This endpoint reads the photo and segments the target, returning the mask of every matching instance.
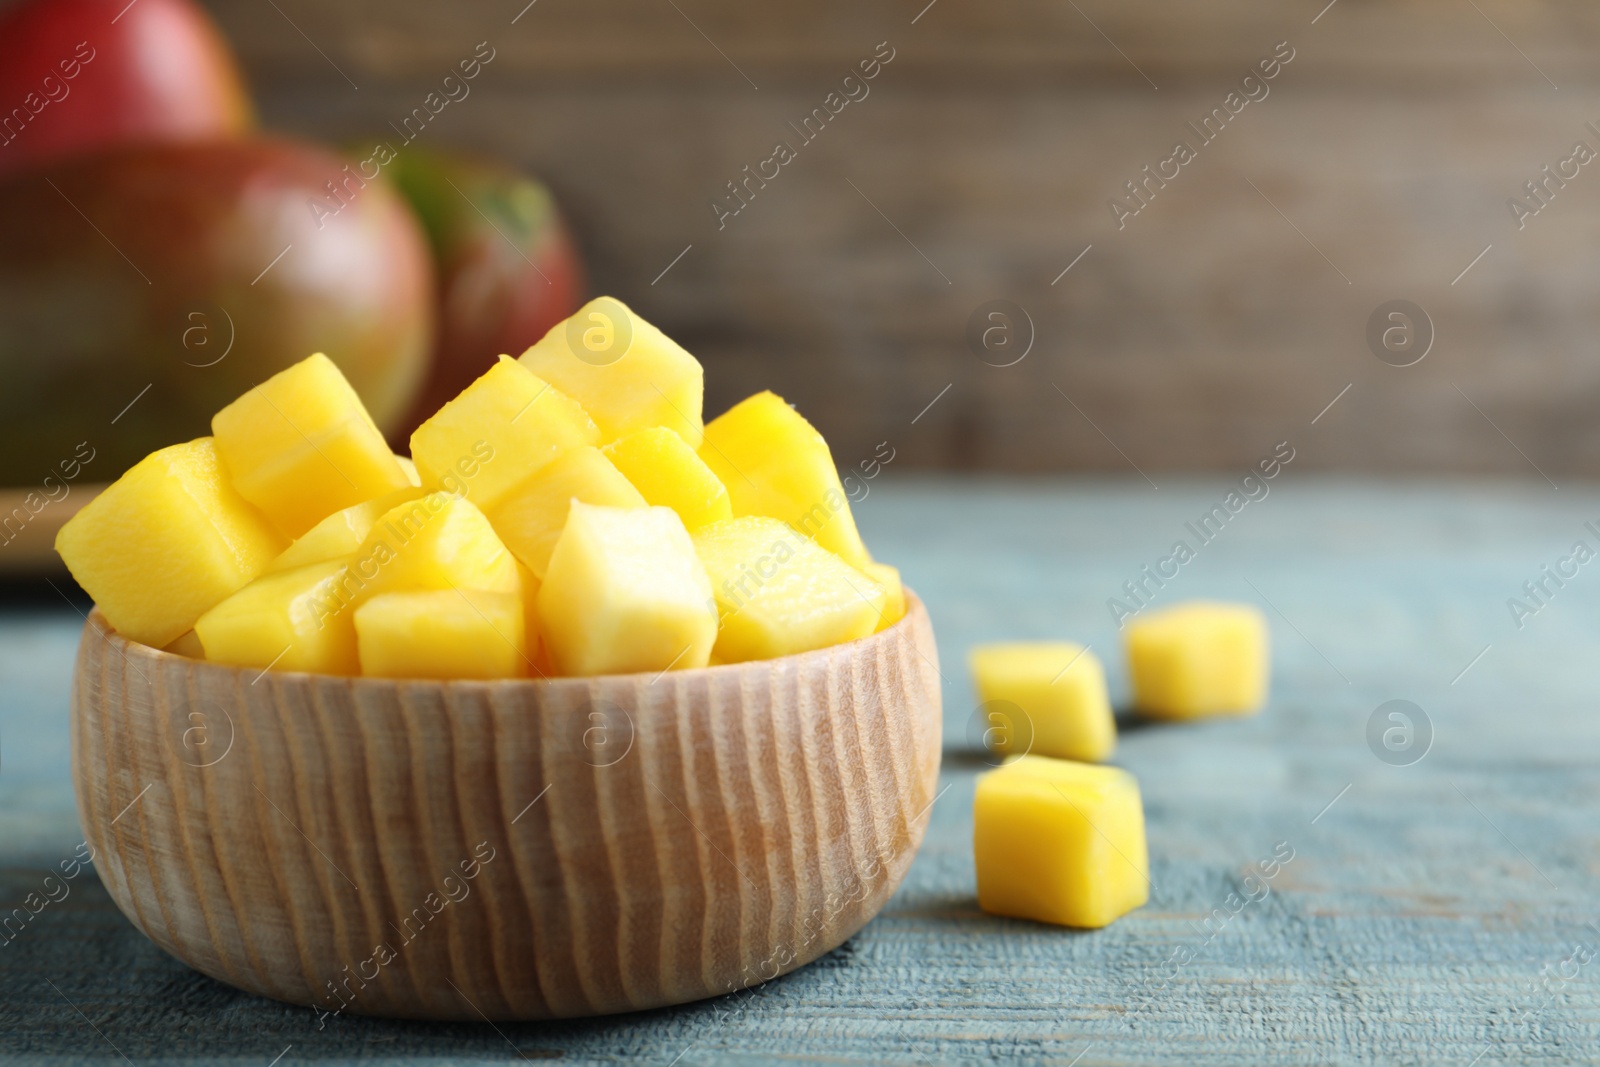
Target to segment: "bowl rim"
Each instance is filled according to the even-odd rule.
[[[691,680],[719,672],[770,672],[791,668],[798,671],[823,663],[842,653],[861,657],[905,636],[914,649],[919,643],[909,632],[928,618],[924,602],[908,586],[904,587],[905,609],[901,618],[882,630],[854,640],[779,657],[687,669],[621,674],[474,679],[391,678],[254,668],[196,659],[127,638],[114,629],[96,604],[85,619],[85,635],[92,629],[126,660],[134,656],[156,664],[172,659],[192,671],[204,671],[244,680],[248,686],[265,679],[277,679],[290,684],[343,684],[355,689],[396,688],[404,686],[436,686],[460,691],[523,690],[534,692],[600,684],[633,684],[640,678],[659,680],[669,675],[678,680]]]

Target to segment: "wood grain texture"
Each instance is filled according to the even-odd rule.
[[[444,109],[417,143],[492,151],[544,175],[570,212],[597,290],[618,293],[706,363],[709,413],[769,386],[797,404],[850,467],[888,438],[906,467],[1026,471],[1244,468],[1353,385],[1319,429],[1330,441],[1308,464],[1322,470],[1533,472],[1523,454],[1551,476],[1600,473],[1600,431],[1589,414],[1600,395],[1600,307],[1590,290],[1600,259],[1600,181],[1587,169],[1520,231],[1505,202],[1569,152],[1593,119],[1600,9],[1579,0],[1339,0],[1107,3],[975,3],[922,1],[753,6],[722,0],[643,4],[628,0],[376,4],[280,5],[359,90],[268,4],[215,0],[213,10],[240,47],[270,126],[342,142],[385,136],[479,40],[497,49],[467,98]],[[1256,60],[1287,39],[1297,57],[1255,102],[1125,229],[1116,228],[1107,202],[1223,99]],[[708,206],[883,40],[897,49],[863,101],[851,105],[724,229]],[[1365,344],[1367,317],[1389,299],[1412,299],[1432,315],[1439,342],[1423,363],[1403,370],[1380,364]],[[976,307],[998,297],[1024,306],[1038,330],[1034,350],[1015,368],[991,368],[970,352],[964,332]]]
[[[933,634],[919,601],[896,627],[858,642],[780,660],[647,676],[470,683],[399,682],[245,670],[187,660],[122,640],[95,613],[86,624],[73,692],[73,758],[81,819],[105,886],[129,919],[161,947],[204,973],[242,989],[324,1011],[411,1018],[513,1020],[594,1015],[673,1004],[736,991],[824,955],[869,921],[898,886],[921,843],[938,778],[941,708]]]

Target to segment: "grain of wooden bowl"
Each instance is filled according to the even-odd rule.
[[[674,1004],[732,992],[801,966],[834,948],[872,919],[900,883],[925,833],[941,758],[941,700],[933,634],[923,605],[908,594],[908,615],[894,627],[858,642],[776,660],[653,675],[476,682],[391,681],[239,669],[169,654],[120,638],[96,610],[84,630],[72,696],[73,764],[79,811],[100,877],[122,912],[156,944],[199,971],[250,992],[327,1011],[410,1018],[520,1020],[604,1014]]]

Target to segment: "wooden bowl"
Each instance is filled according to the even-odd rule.
[[[921,842],[935,795],[941,748],[941,700],[934,639],[923,605],[909,594],[907,616],[893,627],[861,641],[782,659],[663,674],[490,682],[393,681],[241,669],[174,656],[118,637],[96,610],[84,629],[72,695],[73,762],[79,812],[100,878],[123,913],[159,946],[196,969],[240,989],[317,1009],[406,1018],[519,1020],[604,1014],[678,1003],[729,993],[799,967],[836,947],[872,918],[898,886]]]

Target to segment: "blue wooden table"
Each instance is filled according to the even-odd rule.
[[[870,544],[927,599],[939,638],[946,695],[944,789],[908,880],[878,919],[833,954],[744,998],[614,1018],[539,1025],[433,1025],[336,1018],[319,1031],[312,1012],[250,997],[189,971],[147,942],[116,912],[87,867],[0,947],[0,1063],[91,1063],[502,1062],[526,1057],[578,1063],[741,1064],[774,1061],[1096,1064],[1570,1063],[1600,1058],[1600,670],[1600,563],[1566,563],[1562,585],[1545,579],[1580,539],[1600,550],[1600,492],[1532,483],[1345,483],[1289,472],[1241,512],[1157,594],[1158,603],[1203,596],[1257,602],[1271,619],[1276,664],[1270,708],[1249,720],[1170,726],[1126,722],[1115,760],[1139,776],[1147,809],[1153,888],[1149,905],[1101,932],[1078,932],[989,917],[976,908],[970,839],[973,780],[984,768],[964,650],[978,640],[1062,636],[1090,642],[1106,662],[1115,699],[1128,692],[1116,631],[1106,604],[1227,492],[1224,480],[961,482],[882,476],[856,510]],[[73,857],[80,840],[68,776],[67,682],[81,619],[66,604],[0,613],[0,904],[9,913]],[[1240,878],[1261,861],[1293,854],[1247,899]]]

